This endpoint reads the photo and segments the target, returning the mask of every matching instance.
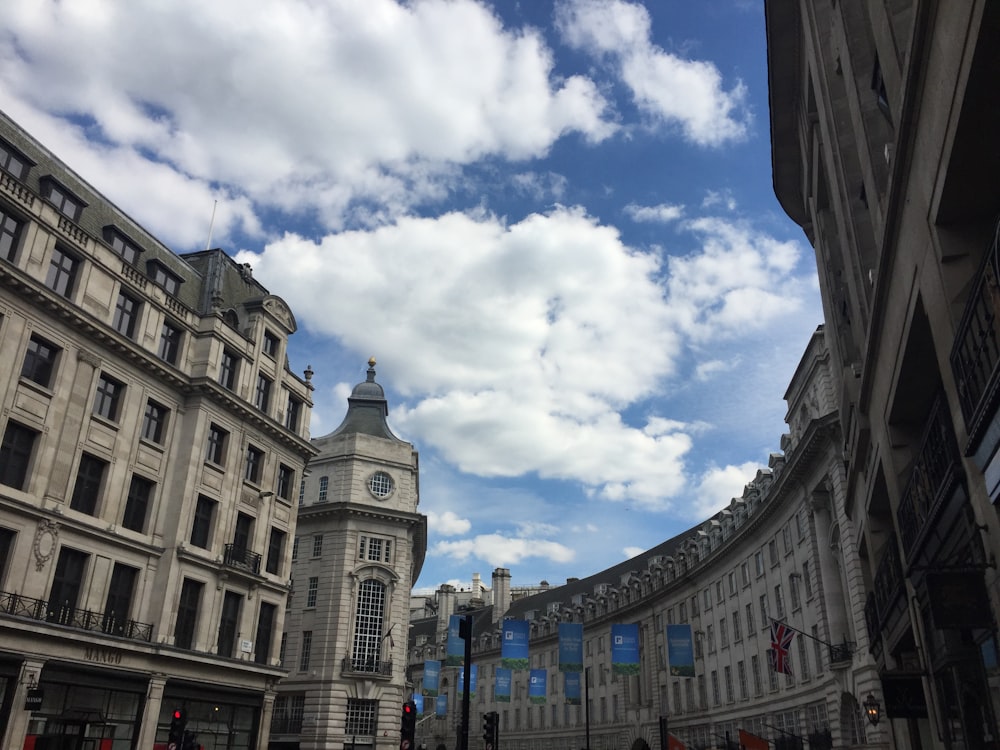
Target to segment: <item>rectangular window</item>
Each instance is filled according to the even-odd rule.
[[[797,573],[792,573],[789,577],[790,600],[793,612],[797,610],[801,607]]]
[[[247,447],[244,475],[245,480],[258,485],[261,475],[263,466],[264,452],[252,445]]]
[[[225,466],[225,458],[228,434],[226,431],[214,424],[211,424],[208,433],[206,453],[206,461],[221,466]]]
[[[786,523],[782,528],[782,542],[784,555],[789,555],[792,551],[792,545],[791,530],[789,524]]]
[[[720,645],[723,649],[729,647],[728,623],[724,615],[719,621],[719,631]]]
[[[148,399],[144,413],[142,427],[142,438],[157,444],[162,444],[164,435],[168,411],[166,407]]]
[[[180,286],[180,279],[157,262],[150,262],[148,265],[148,273],[153,283],[160,287],[169,295],[174,296],[178,293]]]
[[[319,485],[317,502],[322,503],[327,502],[328,490],[328,484],[329,480],[328,476],[321,476],[319,479]]]
[[[280,641],[279,652],[279,665],[283,667],[285,666],[286,653],[287,647],[287,632],[282,632]],[[284,696],[279,696],[280,698]]]
[[[0,206],[0,258],[9,262],[14,262],[19,245],[23,223],[17,219],[4,208]]]
[[[302,642],[299,657],[299,670],[304,672],[309,670],[311,657],[312,631],[304,631],[302,634]]]
[[[183,582],[177,610],[177,618],[174,633],[174,643],[178,648],[191,649],[193,645],[199,610],[204,584],[186,577]]]
[[[728,583],[728,592],[730,596],[735,596],[737,592],[736,576],[735,571],[729,572],[727,577]]]
[[[14,531],[0,527],[0,589],[2,589],[8,562],[11,557],[14,541],[17,535]]]
[[[721,580],[715,582],[716,602],[720,604],[724,601],[724,595],[723,584]]]
[[[266,329],[263,336],[262,349],[263,354],[273,358],[277,356],[279,345],[279,340],[277,336]]]
[[[154,482],[137,475],[133,475],[130,484],[122,521],[123,527],[140,533],[144,531],[149,507],[154,486]]]
[[[292,562],[298,560],[298,553],[300,537],[296,535],[293,540],[293,547],[291,555]]]
[[[191,544],[200,548],[208,549],[210,545],[210,539],[215,510],[217,503],[206,496],[200,495],[197,501],[190,539]]]
[[[227,349],[223,351],[220,363],[219,382],[223,387],[231,391],[236,390],[239,359],[238,355]]]
[[[29,340],[21,370],[21,376],[45,388],[50,387],[57,359],[60,349],[50,342],[36,335],[32,335]]]
[[[86,553],[67,547],[62,547],[56,565],[48,599],[47,620],[69,626],[73,621],[89,557]]]
[[[364,560],[387,563],[391,562],[391,554],[392,544],[391,540],[367,536],[361,536],[359,540],[359,559]]]
[[[706,627],[706,633],[707,649],[709,654],[715,653],[716,650],[714,632],[714,628],[712,624],[708,624]]]
[[[131,611],[132,600],[138,573],[138,569],[115,562],[107,595],[103,617],[102,628],[104,633],[122,636],[126,634]]]
[[[79,265],[79,261],[73,256],[57,246],[53,250],[46,278],[46,285],[56,293],[67,298],[72,295]]]
[[[762,622],[762,628],[768,628],[770,625],[770,617],[768,601],[768,597],[766,593],[760,595],[759,601],[760,607],[760,614]]]
[[[759,578],[765,574],[765,569],[763,551],[761,550],[757,550],[754,555],[755,571],[757,577]]]
[[[770,565],[775,566],[779,563],[778,548],[776,539],[771,539],[768,543],[768,554]]]
[[[369,699],[349,698],[347,703],[346,720],[346,734],[352,736],[375,736],[377,729],[377,700]]]
[[[78,469],[70,506],[73,509],[94,516],[102,491],[104,476],[108,463],[89,454],[83,453],[81,457]]]
[[[299,484],[298,499],[298,505],[300,506],[304,504],[305,494],[305,478],[301,479]]]
[[[254,661],[259,664],[268,664],[275,623],[276,605],[269,603],[261,603],[260,608],[254,650]]]
[[[126,262],[132,265],[136,263],[139,258],[142,251],[134,242],[111,226],[104,227],[104,238],[114,251],[118,255]]]
[[[755,635],[754,620],[753,605],[749,603],[745,605],[746,625],[748,635]]]
[[[761,671],[759,657],[758,655],[751,655],[751,667],[753,676],[754,690],[754,696],[759,696],[763,693]]]
[[[687,608],[686,602],[681,602],[678,607],[678,613],[679,623],[688,623]]]
[[[140,311],[140,302],[136,299],[124,292],[120,292],[117,299],[115,309],[113,321],[113,327],[117,332],[130,339],[134,339]]]
[[[7,172],[17,180],[23,181],[27,175],[30,168],[34,164],[22,154],[4,141],[0,139],[0,168]]]
[[[59,213],[74,222],[78,221],[86,204],[52,179],[48,177],[41,180],[41,185],[43,196]]]
[[[751,581],[750,580],[749,563],[745,560],[741,565],[740,569],[741,573],[741,582],[743,587],[749,586]]]
[[[285,536],[285,532],[272,528],[270,534],[265,570],[268,573],[275,575],[279,573],[282,558]]]
[[[716,670],[712,670],[711,673],[712,698],[714,707],[721,705],[721,700],[720,687],[718,673]]]
[[[802,563],[802,576],[806,598],[808,600],[812,598],[813,594],[809,565],[808,561]]]
[[[798,669],[798,676],[803,680],[808,680],[810,677],[810,672],[806,647],[805,638],[801,636],[797,638],[798,644],[797,648],[799,660]]]
[[[302,402],[289,394],[285,417],[285,424],[286,428],[294,432],[298,432],[299,428],[300,417],[302,409]]]
[[[308,582],[306,606],[308,608],[312,608],[316,607],[318,595],[318,577],[309,577]]]
[[[176,365],[178,360],[181,342],[181,330],[177,327],[170,323],[165,321],[162,326],[159,345],[158,356],[164,361],[172,365]]]
[[[93,413],[110,421],[117,421],[120,407],[125,389],[125,385],[106,374],[102,372],[98,381],[93,408]]]
[[[745,662],[741,660],[737,664],[737,673],[739,684],[739,699],[744,701],[748,699],[748,682]]]
[[[803,519],[801,510],[794,515],[794,522],[796,537],[796,541],[801,542],[803,538],[804,532]]]
[[[234,653],[239,626],[240,614],[244,597],[240,593],[232,591],[226,591],[223,601],[218,632],[218,649],[217,653],[221,656],[231,657]]]
[[[709,589],[705,589],[703,592],[703,609],[707,611],[712,608],[711,594]]]
[[[0,483],[21,490],[26,489],[26,482],[36,440],[38,435],[36,431],[12,421],[8,421],[0,448]]]
[[[262,374],[258,374],[255,395],[255,405],[260,411],[267,412],[268,408],[272,383],[271,380]]]
[[[737,610],[732,613],[733,638],[734,642],[740,642],[742,639],[742,631],[740,617],[740,612]]]
[[[780,584],[774,586],[775,606],[775,613],[777,618],[782,618],[785,616],[785,612],[782,588]]]
[[[291,488],[294,483],[294,473],[291,468],[283,464],[279,464],[277,487],[276,490],[279,497],[288,500],[290,499]]]
[[[313,536],[313,542],[312,557],[316,558],[322,556],[323,544],[323,534],[319,534]]]
[[[699,604],[697,595],[695,595],[690,598],[691,613],[693,617],[699,616]]]
[[[729,703],[735,702],[732,672],[732,668],[729,664],[724,667],[724,676],[726,695],[726,701]]]

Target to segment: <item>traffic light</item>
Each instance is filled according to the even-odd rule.
[[[494,710],[483,715],[483,738],[485,750],[496,750],[498,742],[498,732],[499,728],[498,724],[499,714]]]
[[[416,722],[416,708],[415,704],[412,700],[404,702],[402,708],[400,750],[410,750],[414,747]]]
[[[168,743],[173,743],[177,748],[181,748],[184,738],[186,722],[186,714],[183,708],[175,708],[172,712],[169,728]]]
[[[183,732],[183,741],[181,745],[181,750],[199,750],[199,746],[196,741],[197,738],[195,733],[187,731]]]

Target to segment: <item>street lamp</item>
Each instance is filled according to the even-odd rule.
[[[879,701],[875,698],[873,694],[869,693],[863,704],[864,709],[867,717],[872,726],[877,726],[879,722],[881,707]]]

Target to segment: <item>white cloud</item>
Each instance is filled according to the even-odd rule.
[[[683,216],[684,210],[684,205],[663,204],[659,204],[655,206],[641,206],[637,204],[631,203],[626,205],[624,211],[633,221],[640,222],[645,222],[668,223],[679,219]]]
[[[442,199],[454,177],[453,168],[492,155],[515,160],[543,156],[561,136],[576,132],[592,143],[607,138],[618,127],[608,119],[606,102],[593,82],[581,76],[555,77],[552,54],[535,29],[507,29],[487,5],[469,0],[426,0],[405,4],[391,0],[268,3],[263,0],[219,0],[208,5],[194,0],[68,3],[51,0],[13,0],[4,7],[4,30],[0,34],[0,93],[8,111],[58,113],[65,129],[85,125],[91,145],[79,140],[71,153],[59,152],[79,166],[87,156],[111,167],[110,175],[87,163],[83,172],[113,199],[116,183],[144,184],[147,199],[197,202],[205,219],[193,239],[175,229],[157,227],[152,210],[138,217],[169,240],[204,241],[213,196],[224,198],[218,231],[241,222],[254,225],[246,201],[296,212],[315,210],[328,227],[339,227],[344,220],[381,223],[423,201]],[[152,177],[153,196],[143,181]]]
[[[630,559],[645,552],[645,548],[629,546],[623,549],[622,551],[625,559]]]
[[[718,374],[732,370],[739,365],[739,357],[728,361],[720,360],[712,360],[699,363],[695,370],[695,376],[696,380],[704,382],[710,380]]]
[[[428,520],[428,525],[429,531],[437,535],[448,536],[454,536],[468,533],[471,528],[471,523],[469,519],[460,517],[452,511],[446,511],[439,513],[429,510],[426,513]]]
[[[693,493],[694,501],[685,507],[685,515],[692,520],[702,520],[727,507],[733,498],[742,496],[745,485],[754,478],[761,465],[755,462],[746,462],[737,466],[731,465],[723,467],[712,466],[702,474]]]
[[[735,211],[737,207],[737,201],[730,190],[726,189],[724,190],[707,190],[702,201],[702,208],[706,209],[721,206],[730,211]]]
[[[444,541],[434,544],[428,552],[434,556],[446,556],[460,562],[465,562],[472,558],[482,560],[493,566],[511,566],[529,558],[547,559],[557,563],[568,563],[576,557],[574,551],[560,543],[547,540],[509,537],[498,534],[487,534],[470,539],[455,541]]]
[[[652,42],[650,13],[643,5],[617,0],[566,0],[557,7],[557,25],[567,45],[614,61],[619,75],[630,89],[636,105],[656,120],[679,128],[687,140],[703,146],[715,146],[745,138],[752,118],[747,107],[747,89],[739,81],[728,90],[724,88],[721,74],[714,64],[705,61],[687,60],[663,50]]]

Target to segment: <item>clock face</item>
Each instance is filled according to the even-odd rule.
[[[394,489],[394,483],[392,477],[387,473],[383,471],[377,471],[369,477],[368,482],[369,491],[376,497],[380,499],[384,499],[391,495]]]

